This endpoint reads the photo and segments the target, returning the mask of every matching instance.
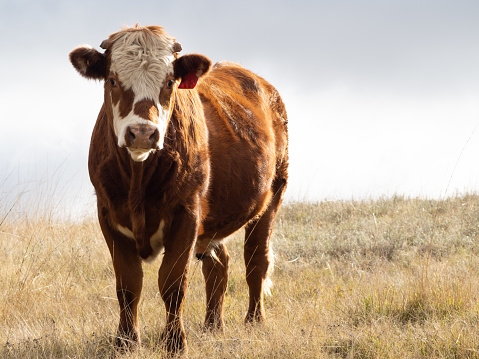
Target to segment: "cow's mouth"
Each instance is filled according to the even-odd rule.
[[[142,162],[146,160],[149,156],[149,155],[157,150],[153,149],[149,149],[133,147],[127,147],[128,152],[133,160],[137,162]]]

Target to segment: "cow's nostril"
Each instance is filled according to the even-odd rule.
[[[136,138],[136,137],[132,130],[130,128],[128,132],[130,140],[133,142]]]
[[[159,140],[159,133],[158,129],[155,129],[151,135],[149,136],[149,140],[151,144],[154,144],[158,142]]]

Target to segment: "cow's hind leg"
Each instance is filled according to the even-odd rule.
[[[205,329],[216,329],[223,330],[224,326],[223,313],[223,306],[225,293],[227,288],[228,276],[228,269],[229,255],[226,247],[224,243],[221,243],[216,246],[211,254],[206,254],[201,256],[202,262],[202,269],[206,285],[206,301],[207,307],[206,311],[205,324]]]
[[[245,239],[244,256],[246,267],[246,279],[249,289],[249,305],[246,317],[244,322],[260,322],[264,320],[263,294],[268,292],[271,285],[271,281],[267,276],[272,273],[273,265],[273,254],[271,246],[271,236],[273,227],[274,219],[281,203],[283,193],[285,189],[285,181],[276,181],[273,185],[273,196],[270,205],[260,218],[248,224],[245,233]]]

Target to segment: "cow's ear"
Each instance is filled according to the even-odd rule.
[[[189,54],[180,57],[174,61],[174,75],[177,80],[181,80],[179,87],[181,89],[193,89],[196,85],[199,78],[206,74],[209,70],[211,66],[211,60],[206,57],[202,55],[196,54]]]
[[[77,71],[83,76],[89,79],[95,79],[99,80],[106,79],[107,61],[105,55],[90,47],[86,46],[82,46],[77,48],[71,52],[69,56],[72,64]]]

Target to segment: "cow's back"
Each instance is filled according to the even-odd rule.
[[[221,63],[214,66],[208,76],[204,78],[198,89],[203,105],[209,133],[209,141],[211,168],[210,187],[208,195],[208,215],[204,223],[204,237],[222,238],[232,233],[257,216],[266,208],[272,196],[272,182],[279,177],[287,179],[287,121],[284,106],[276,89],[260,77],[238,65],[227,63]]]

